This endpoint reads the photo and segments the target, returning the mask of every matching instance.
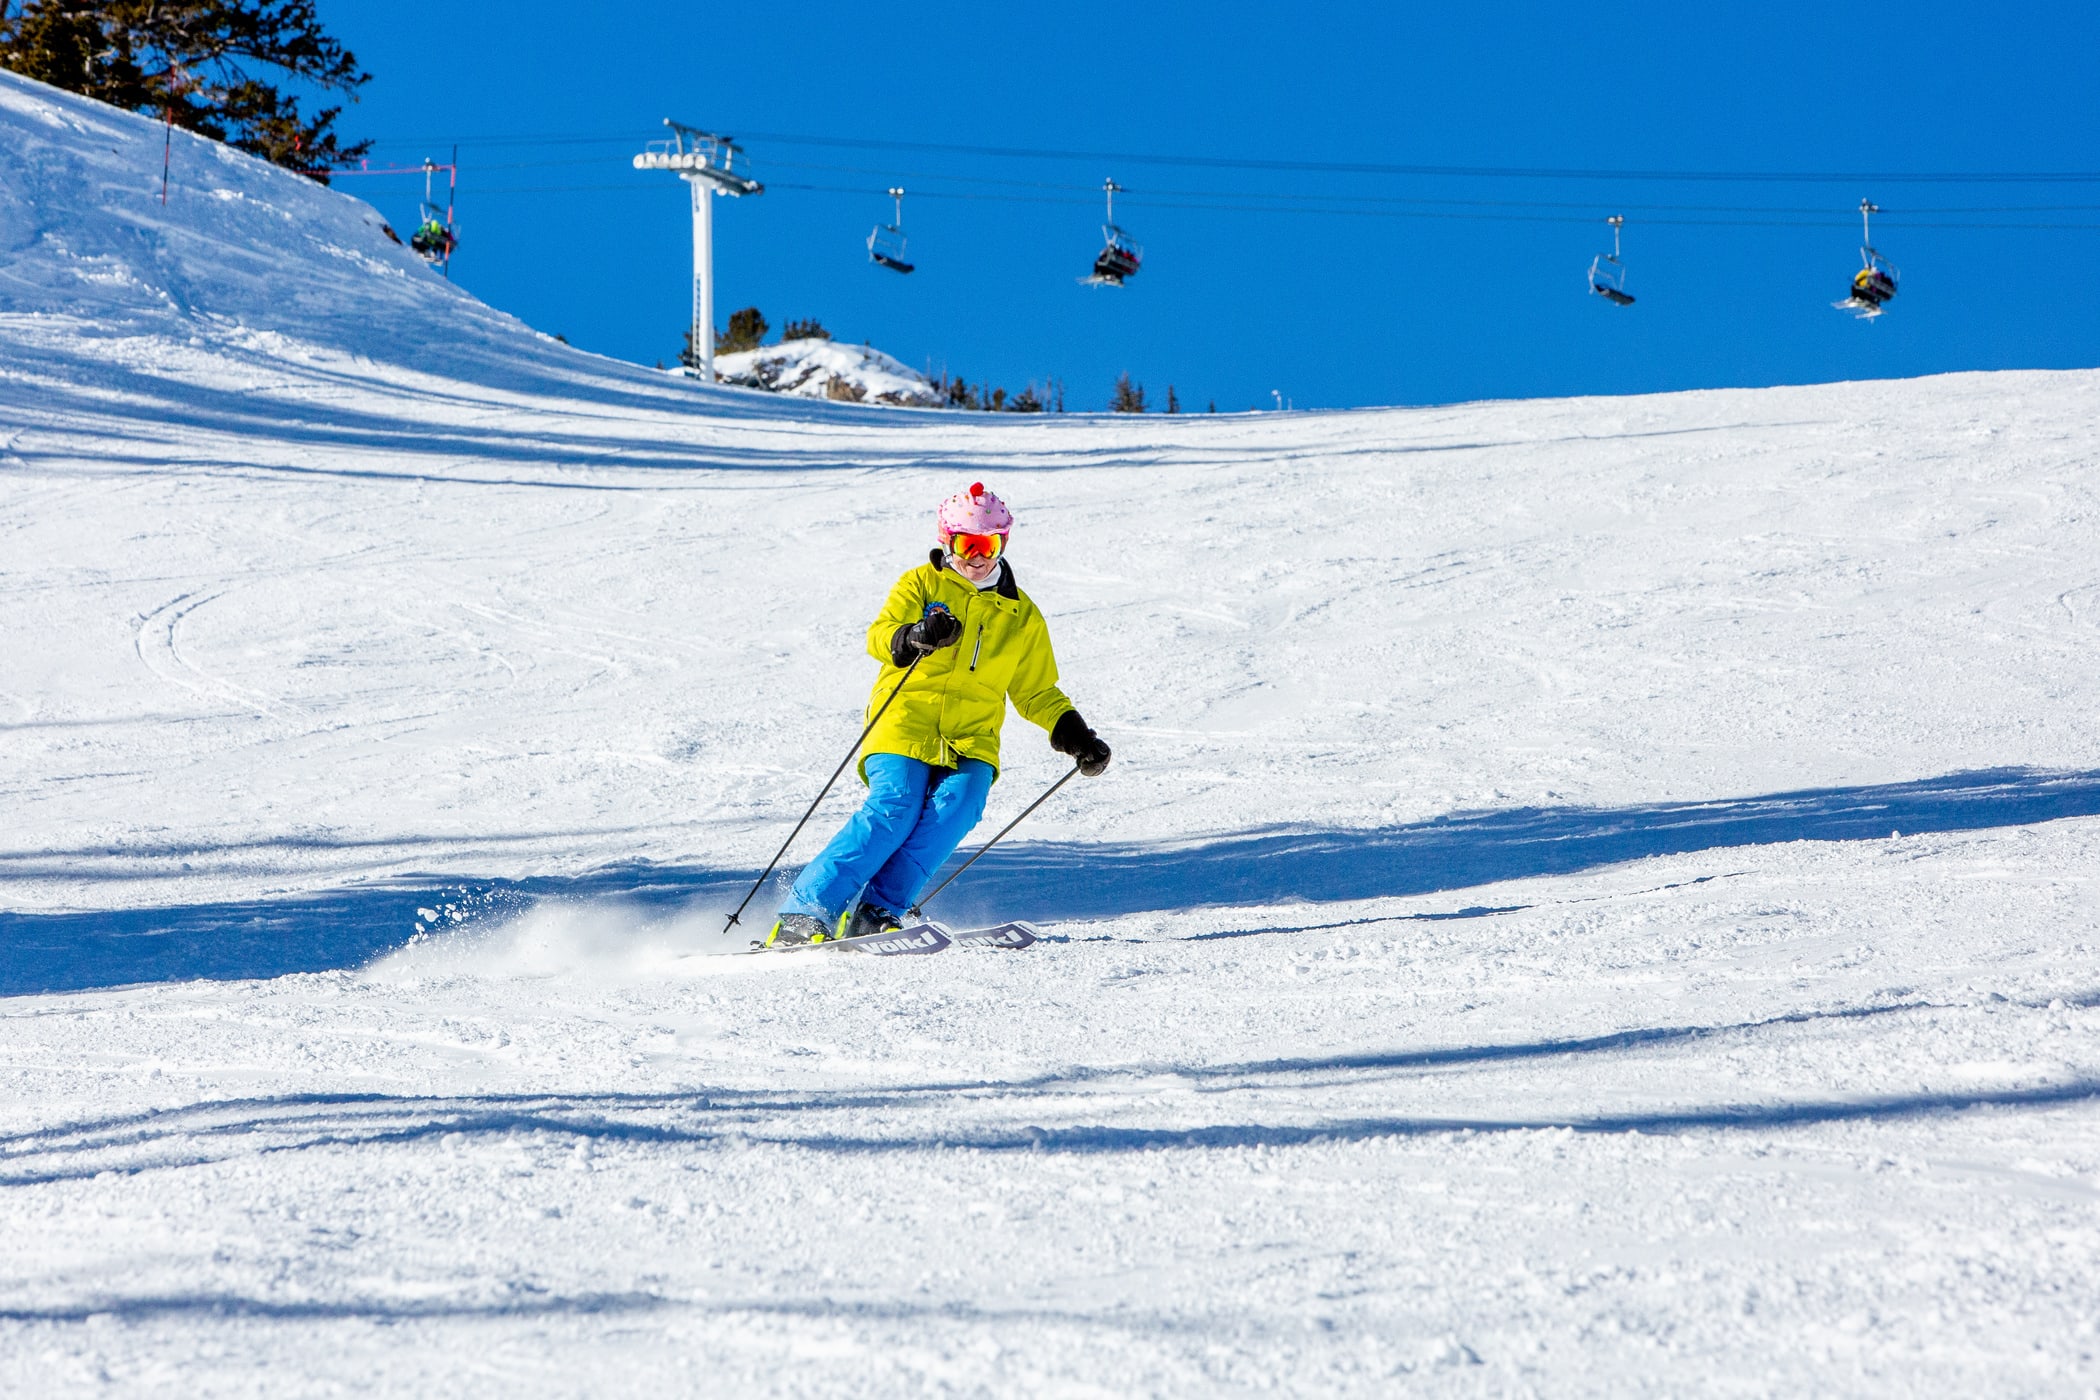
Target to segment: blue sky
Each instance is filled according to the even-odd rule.
[[[756,303],[774,325],[806,315],[913,364],[1008,386],[1060,377],[1071,409],[1099,408],[1124,370],[1160,401],[1172,382],[1186,408],[1325,407],[1821,381],[1971,369],[2100,365],[2100,183],[1682,180],[1349,173],[1309,166],[1352,164],[1638,172],[1994,173],[2100,171],[2100,116],[2094,105],[2100,10],[2086,5],[1502,5],[726,6],[321,0],[324,20],[376,77],[342,121],[347,135],[379,138],[375,160],[408,162],[461,150],[459,282],[490,302],[582,347],[645,364],[675,356],[686,317],[691,233],[683,185],[627,165],[668,116],[743,138],[766,195],[716,204],[718,314]],[[1904,272],[1899,297],[1879,323],[1859,324],[1831,309],[1858,264],[1858,200],[1879,202],[1874,241]],[[1144,270],[1120,292],[1077,286],[1100,242],[1102,178],[1127,186],[1117,214],[1148,251]],[[915,275],[871,267],[862,243],[902,182]],[[1630,309],[1587,294],[1584,273],[1624,212]],[[403,223],[415,212],[410,181],[344,181]],[[971,155],[933,147],[974,145],[1086,154],[1050,159]],[[1256,162],[1261,169],[1137,160],[1133,156]]]

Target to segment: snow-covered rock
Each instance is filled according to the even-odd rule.
[[[941,398],[933,382],[878,349],[820,338],[805,338],[716,357],[716,373],[721,382],[810,398],[901,406],[938,407]]]

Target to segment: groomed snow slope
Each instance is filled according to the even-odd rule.
[[[0,1391],[13,1394],[777,1394],[2070,1395],[2100,1387],[2100,892],[2098,374],[2036,374],[1347,414],[1030,420],[818,404],[695,386],[571,351],[475,303],[381,240],[361,203],[178,136],[175,192],[159,207],[160,129],[0,75],[0,1235]],[[872,670],[859,636],[885,585],[922,555],[933,501],[976,478],[1016,504],[1015,568],[1052,622],[1069,691],[1118,750],[1107,776],[1071,785],[932,912],[1036,918],[1049,939],[1026,953],[730,958],[721,920],[851,740]],[[990,819],[1017,812],[1061,767],[1017,719]]]

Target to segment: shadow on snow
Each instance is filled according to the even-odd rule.
[[[2014,826],[2100,813],[2100,773],[1999,769],[1896,784],[1806,790],[1758,797],[1616,808],[1532,807],[1463,813],[1377,830],[1278,828],[1172,843],[1031,843],[993,849],[934,913],[961,922],[988,915],[1050,921],[1207,906],[1409,896],[1575,872],[1648,857],[1805,840],[1833,841]],[[548,899],[622,899],[663,913],[687,905],[732,905],[756,872],[639,863],[561,877],[506,881],[455,877],[360,885],[295,898],[61,914],[0,914],[0,996],[178,980],[255,978],[358,967],[409,940],[423,910],[452,908],[478,918]],[[1487,914],[1521,906],[1459,911],[1460,915]]]
[[[1490,1069],[1509,1062],[1664,1052],[1686,1043],[1789,1035],[1828,1022],[1942,1013],[1937,1003],[1908,1002],[1796,1012],[1733,1024],[1642,1027],[1584,1037],[1216,1065],[1157,1063],[1071,1067],[1025,1079],[940,1081],[845,1089],[702,1088],[674,1091],[411,1096],[370,1093],[287,1094],[199,1103],[64,1122],[0,1135],[0,1189],[203,1166],[234,1159],[291,1152],[360,1150],[455,1139],[536,1137],[648,1150],[767,1146],[856,1156],[958,1149],[1083,1154],[1361,1142],[1442,1134],[1564,1131],[1593,1134],[1766,1130],[1831,1123],[1904,1120],[1965,1111],[2041,1109],[2100,1100],[2100,1079],[2085,1077],[2053,1083],[1738,1103],[1660,1104],[1604,1113],[1536,1111],[1489,1118],[1383,1114],[1278,1122],[1250,1121],[1268,1090],[1300,1091],[1316,1076],[1347,1075],[1357,1082],[1405,1081],[1462,1068]],[[1243,1104],[1230,1120],[1180,1126],[1081,1124],[1058,1127],[953,1121],[929,1131],[912,1128],[902,1112],[967,1108],[996,1115],[1070,1112],[1074,1098],[1109,1082],[1176,1077],[1207,1090],[1209,1105]],[[1235,1089],[1252,1097],[1236,1100],[1218,1096]]]

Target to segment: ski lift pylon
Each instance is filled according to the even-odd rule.
[[[1593,259],[1588,276],[1590,290],[1618,306],[1627,306],[1634,303],[1635,298],[1624,290],[1626,270],[1620,259],[1620,233],[1625,220],[1621,215],[1612,215],[1606,221],[1613,229],[1614,247],[1610,254],[1599,254]]]
[[[1880,208],[1864,197],[1859,205],[1862,218],[1862,268],[1854,275],[1849,297],[1832,304],[1837,309],[1848,311],[1860,320],[1873,320],[1884,313],[1886,303],[1897,294],[1899,270],[1872,246],[1869,217]]]
[[[890,187],[887,192],[894,200],[894,222],[887,225],[877,225],[868,236],[867,245],[870,259],[873,263],[900,273],[911,274],[915,265],[905,259],[906,243],[901,214],[901,202],[906,192],[903,187]]]
[[[1113,179],[1105,179],[1103,188],[1106,197],[1107,221],[1103,226],[1104,247],[1095,258],[1092,275],[1078,280],[1084,285],[1121,287],[1126,279],[1139,271],[1144,251],[1127,233],[1115,224],[1113,213],[1113,195],[1123,190]]]

